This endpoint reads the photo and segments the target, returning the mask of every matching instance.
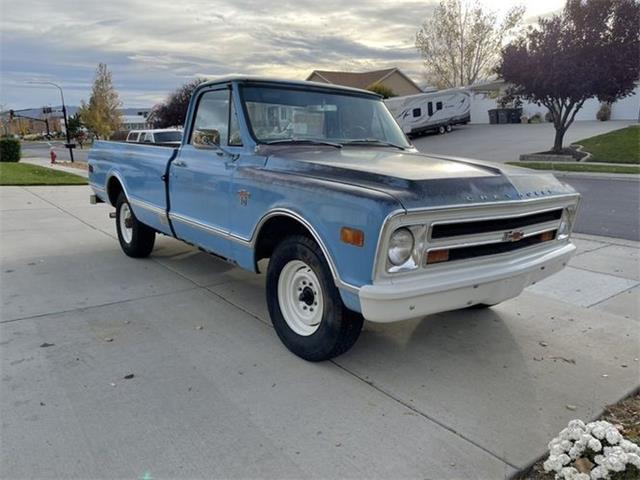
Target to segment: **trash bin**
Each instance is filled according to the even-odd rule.
[[[498,110],[496,109],[491,109],[489,110],[488,111],[490,124],[497,124],[498,122]]]
[[[510,109],[498,109],[497,114],[498,119],[497,123],[500,124],[506,124],[510,123]]]

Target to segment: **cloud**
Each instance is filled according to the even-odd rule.
[[[434,0],[350,0],[270,0],[266,1],[246,0],[110,0],[3,0],[0,22],[1,41],[0,50],[0,103],[19,108],[56,102],[55,91],[25,85],[26,81],[43,77],[63,84],[69,104],[78,104],[81,98],[87,99],[97,63],[106,62],[112,72],[115,85],[126,106],[148,106],[189,79],[205,74],[214,77],[232,74],[250,74],[302,79],[315,69],[373,69],[397,66],[418,81],[422,78],[420,57],[413,45],[415,32],[432,7]]]

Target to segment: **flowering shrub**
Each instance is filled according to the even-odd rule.
[[[572,420],[548,445],[550,455],[543,465],[546,472],[555,472],[556,480],[591,480],[604,479],[611,480],[634,479],[640,478],[640,446],[624,438],[613,424],[605,421],[597,421],[586,424],[580,420]]]

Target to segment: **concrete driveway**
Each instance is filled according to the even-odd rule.
[[[486,311],[458,311],[391,325],[368,325],[352,351],[331,362],[311,364],[294,357],[279,343],[266,314],[263,277],[245,273],[177,241],[160,237],[151,259],[133,260],[120,253],[107,205],[87,206],[88,187],[0,187],[1,318],[0,322],[1,387],[0,478],[17,478],[465,478],[495,479],[506,477],[544,453],[547,441],[573,418],[590,419],[638,386],[640,347],[638,244],[596,237],[578,240],[581,251],[570,267],[515,299]]]
[[[413,139],[414,145],[422,152],[473,158],[496,162],[518,161],[520,154],[547,151],[552,147],[555,131],[551,123],[519,124],[497,125],[475,124],[460,126],[456,126],[452,132],[444,135],[428,135]],[[611,121],[605,122],[593,121],[576,122],[571,125],[565,136],[565,145],[579,140],[631,125],[632,121]]]

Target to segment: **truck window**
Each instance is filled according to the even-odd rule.
[[[421,108],[414,108],[412,113],[414,118],[416,117],[420,117],[421,115]]]
[[[148,132],[144,133],[144,136],[142,140],[143,143],[153,143],[153,135],[151,132]]]
[[[427,104],[428,110],[428,115],[431,116],[433,115],[433,106],[432,102],[428,102],[428,106]]]
[[[196,113],[193,130],[191,136],[190,143],[197,148],[211,148],[217,145],[226,144],[228,136],[229,108],[230,92],[227,88],[221,90],[209,91],[203,94],[199,100]]]
[[[139,133],[137,132],[130,132],[127,137],[126,140],[128,142],[137,142]]]
[[[443,106],[442,102],[437,102],[436,105],[436,110],[442,110]]]

